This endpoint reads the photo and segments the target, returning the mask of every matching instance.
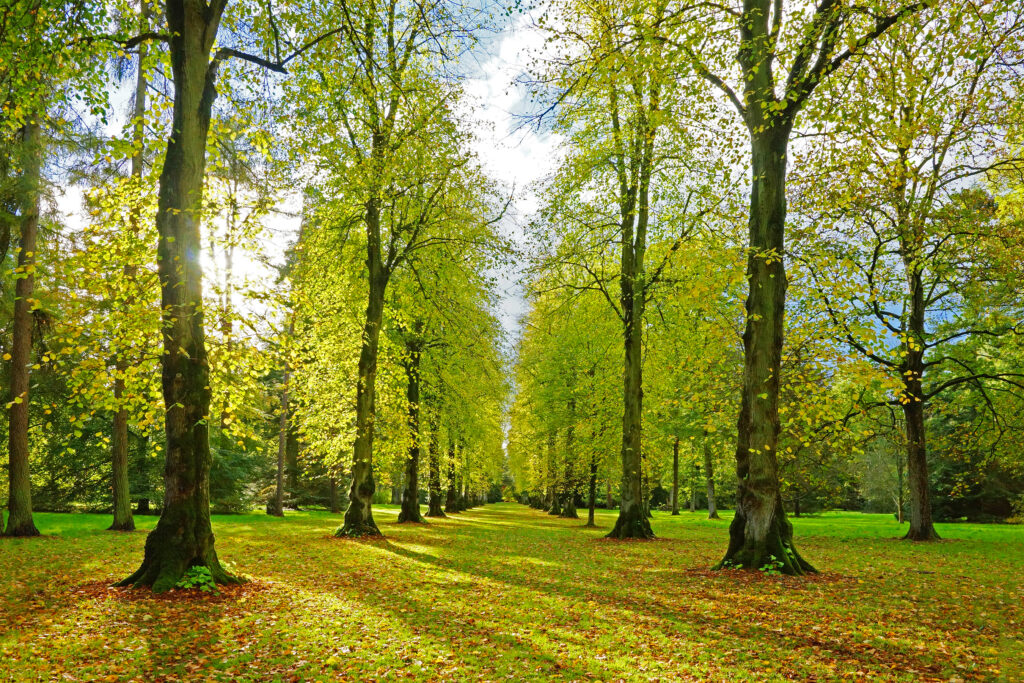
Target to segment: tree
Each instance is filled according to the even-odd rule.
[[[912,17],[877,40],[875,50],[860,60],[847,79],[838,82],[850,107],[848,116],[829,127],[830,148],[813,150],[808,161],[845,184],[822,183],[820,169],[801,197],[800,208],[817,226],[808,234],[808,258],[824,308],[836,326],[838,339],[893,380],[893,395],[867,404],[868,409],[894,407],[902,411],[911,512],[907,540],[937,540],[930,504],[926,420],[931,401],[947,392],[963,391],[969,384],[986,397],[997,387],[1012,391],[1024,390],[1024,375],[1009,370],[990,354],[974,355],[965,342],[980,337],[995,341],[1017,332],[1022,314],[1016,286],[1000,278],[988,245],[1015,239],[996,217],[994,204],[988,194],[967,184],[998,170],[1024,169],[1024,160],[1005,144],[1009,129],[1008,104],[1016,95],[1014,80],[1020,73],[1007,56],[1020,53],[1024,19],[1015,3],[994,2],[946,2],[940,12]]]
[[[569,291],[594,290],[602,294],[621,324],[623,343],[621,498],[619,516],[610,538],[653,538],[643,497],[642,426],[643,404],[643,337],[646,309],[670,259],[714,203],[694,173],[695,132],[672,122],[683,102],[676,78],[679,67],[664,50],[667,3],[564,3],[556,4],[545,21],[556,38],[566,43],[566,57],[552,60],[551,75],[542,78],[539,85],[557,91],[557,126],[567,133],[572,147],[550,189],[551,200],[541,215],[541,228],[548,230],[541,247],[540,267],[562,278],[562,286]],[[657,239],[661,259],[648,273],[648,250]],[[617,297],[608,289],[617,283]],[[674,233],[665,245],[661,240]]]
[[[683,36],[673,42],[698,74],[723,93],[739,114],[749,133],[751,179],[747,270],[749,289],[746,305],[743,384],[737,430],[736,468],[739,485],[737,509],[730,527],[729,547],[719,565],[758,569],[773,555],[783,563],[782,572],[800,575],[815,569],[797,553],[781,499],[776,453],[779,431],[778,409],[786,288],[785,251],[787,155],[793,126],[816,88],[847,62],[900,20],[926,7],[927,1],[902,4],[891,14],[884,5],[874,12],[876,2],[844,2],[825,0],[806,13],[802,5],[774,0],[746,0],[740,10],[722,6],[709,20],[702,7],[699,20],[691,10],[680,15],[684,23]],[[776,69],[787,57],[789,61],[785,83],[776,83]],[[739,69],[730,66],[735,54]]]

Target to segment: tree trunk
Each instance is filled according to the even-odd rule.
[[[399,523],[407,522],[422,523],[418,497],[418,469],[420,453],[420,381],[419,371],[420,349],[419,344],[410,342],[405,345],[408,356],[405,367],[408,383],[407,390],[408,420],[411,442],[406,460],[405,475],[405,488],[402,495],[401,509],[398,519]]]
[[[587,527],[595,527],[596,490],[597,484],[597,469],[596,453],[592,452],[590,467],[588,507],[588,516]]]
[[[384,300],[387,278],[381,258],[380,231],[380,208],[375,198],[367,202],[366,219],[368,237],[367,250],[367,263],[369,271],[369,293],[358,368],[358,378],[356,402],[356,438],[354,446],[349,508],[346,512],[343,526],[335,532],[337,537],[381,536],[380,532],[372,517],[372,500],[375,489],[372,461],[375,411],[375,383],[380,332],[383,316]]]
[[[717,510],[715,496],[714,465],[709,441],[705,432],[703,448],[704,452],[704,459],[706,483],[706,488],[708,504],[708,519],[720,519]]]
[[[927,541],[940,539],[933,526],[929,492],[930,486],[928,471],[924,414],[924,398],[922,384],[924,368],[925,310],[925,296],[920,267],[915,258],[908,260],[911,310],[908,320],[906,354],[901,370],[906,400],[903,404],[906,432],[908,477],[910,496],[910,526],[904,538],[908,540]]]
[[[166,8],[174,97],[172,127],[160,180],[157,223],[159,237],[158,266],[161,288],[163,351],[161,359],[166,433],[165,495],[161,518],[147,538],[142,566],[119,585],[151,586],[155,593],[171,589],[190,566],[206,566],[218,584],[239,581],[221,567],[215,551],[209,512],[209,471],[211,459],[208,430],[210,386],[203,317],[200,224],[206,154],[206,142],[215,91],[218,62],[209,60],[224,5],[200,0],[168,0]]]
[[[679,445],[680,441],[677,435],[673,442],[673,477],[672,500],[672,506],[671,515],[679,515],[678,497],[679,495]]]
[[[611,486],[611,482],[609,480],[606,484],[606,505],[607,509],[614,509],[614,500],[612,494]]]
[[[559,486],[556,450],[556,433],[552,431],[548,433],[547,443],[548,457],[548,469],[551,478],[550,493],[550,506],[548,510],[548,515],[557,516],[561,513],[561,498],[559,494]]]
[[[566,431],[565,454],[565,464],[562,501],[559,516],[563,518],[578,519],[575,496],[576,496],[573,450],[574,441],[575,401],[570,399],[569,411],[570,415],[570,421]]]
[[[281,389],[278,443],[278,450],[276,468],[275,494],[271,505],[268,509],[268,513],[274,516],[284,517],[285,468],[288,434],[289,429],[288,418],[289,407],[288,388],[289,374],[286,369],[284,379],[284,385]]]
[[[34,523],[32,510],[28,439],[30,396],[30,372],[33,324],[33,296],[37,250],[36,245],[40,210],[42,150],[40,115],[36,114],[22,128],[21,152],[22,162],[21,214],[19,249],[17,261],[10,369],[10,394],[8,451],[9,457],[9,482],[8,519],[3,533],[7,536],[36,536],[40,534]]]
[[[929,483],[923,410],[923,404],[912,399],[903,406],[906,420],[908,477],[910,496],[910,526],[904,538],[909,540],[924,541],[938,540],[939,536],[934,529],[929,494]]]
[[[130,485],[128,469],[128,408],[123,404],[125,387],[124,377],[130,365],[124,349],[120,349],[115,359],[115,377],[113,391],[116,406],[111,437],[113,513],[113,521],[108,530],[133,531],[135,526],[131,510]],[[131,161],[131,176],[141,188],[144,170],[145,118],[148,85],[144,65],[148,50],[147,42],[138,45],[138,63],[133,112],[133,135],[134,151]],[[145,33],[149,26],[149,6],[146,0],[140,1],[139,33]],[[135,264],[124,264],[122,271],[125,282],[133,283],[137,275]],[[130,228],[137,236],[141,220],[138,210],[131,210]]]
[[[294,423],[294,410],[289,415],[289,428],[287,433],[286,454],[286,489],[294,501],[298,497],[298,463],[299,441],[298,431]]]
[[[445,507],[445,512],[450,514],[460,512],[458,504],[458,493],[456,477],[456,459],[454,438],[449,435],[449,441],[448,456],[449,460],[448,479],[448,486]]]
[[[147,498],[140,498],[137,502],[135,513],[137,515],[145,515],[150,513],[150,500]]]
[[[428,508],[427,517],[445,517],[442,500],[438,436],[439,426],[435,418],[430,425],[431,432],[430,441],[428,446],[429,460]]]
[[[623,419],[623,434],[621,451],[622,473],[619,514],[614,527],[608,534],[609,538],[633,538],[648,539],[654,537],[648,518],[642,487],[641,436],[642,396],[641,379],[641,322],[629,319],[625,326],[624,386],[623,391],[624,408]],[[622,278],[624,284],[632,277],[624,272]]]
[[[788,521],[782,503],[775,451],[779,432],[778,404],[786,282],[783,260],[786,210],[786,160],[790,122],[776,120],[774,125],[748,120],[752,146],[752,186],[750,196],[749,236],[750,244],[747,266],[749,292],[746,304],[746,324],[744,334],[744,368],[736,455],[738,486],[737,509],[730,527],[729,547],[719,567],[727,565],[757,570],[770,562],[772,556],[782,563],[781,572],[798,576],[815,569],[801,558],[793,545],[792,526]],[[747,117],[760,118],[765,112],[754,112]],[[753,100],[749,105],[751,110],[761,105]]]

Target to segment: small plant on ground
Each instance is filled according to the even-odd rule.
[[[779,576],[782,574],[781,570],[785,564],[774,555],[770,555],[767,563],[758,569],[766,575],[773,576]]]
[[[190,567],[176,584],[176,588],[185,589],[198,589],[205,592],[216,592],[217,588],[216,583],[208,567],[199,565]]]

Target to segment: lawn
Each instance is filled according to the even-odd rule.
[[[836,513],[794,520],[799,548],[823,573],[807,579],[708,569],[724,552],[727,521],[709,522],[699,514],[654,514],[655,542],[603,541],[615,513],[598,512],[599,531],[511,503],[483,507],[422,526],[398,525],[394,506],[374,509],[386,540],[354,542],[330,537],[341,517],[317,512],[292,513],[282,520],[263,515],[214,517],[219,555],[253,581],[211,596],[193,591],[154,597],[147,592],[107,588],[138,566],[146,534],[103,532],[110,519],[99,515],[38,514],[42,539],[0,539],[0,680],[276,681],[315,680],[825,680],[1024,680],[1024,526],[939,525],[944,542],[922,546],[894,540],[900,532],[892,516]],[[137,519],[147,531],[156,519]]]

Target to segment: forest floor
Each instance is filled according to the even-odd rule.
[[[901,532],[891,516],[836,513],[794,520],[799,550],[823,572],[807,579],[708,569],[725,551],[727,521],[705,521],[703,513],[655,514],[653,543],[601,540],[614,521],[614,513],[598,511],[598,530],[582,529],[583,521],[558,519],[513,503],[482,507],[422,526],[398,525],[394,506],[374,508],[386,540],[351,542],[330,537],[341,516],[312,512],[289,513],[283,520],[262,515],[214,517],[218,553],[253,581],[212,594],[179,591],[161,596],[107,586],[137,568],[146,534],[103,531],[110,519],[103,515],[38,514],[41,539],[0,539],[0,680],[141,681],[527,680],[590,681],[880,680],[921,681],[1024,680],[1024,526],[939,525],[943,542],[923,545],[894,540]],[[136,518],[147,531],[156,518]]]

